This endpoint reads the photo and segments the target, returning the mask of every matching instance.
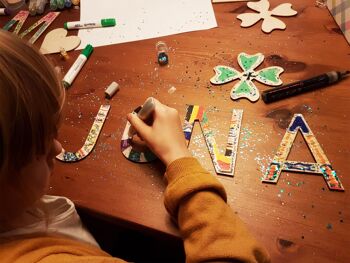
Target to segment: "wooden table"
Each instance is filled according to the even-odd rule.
[[[67,93],[65,112],[59,137],[65,149],[75,151],[82,146],[96,114],[101,104],[111,104],[111,109],[94,151],[83,161],[71,164],[57,162],[49,193],[69,197],[80,207],[119,224],[169,237],[178,237],[178,231],[169,218],[163,205],[163,194],[165,187],[163,177],[164,167],[158,162],[147,164],[135,164],[125,159],[120,150],[120,139],[126,123],[125,115],[141,104],[147,97],[152,96],[177,109],[184,116],[187,104],[203,105],[208,111],[209,122],[216,135],[216,140],[222,149],[226,143],[231,109],[235,108],[244,110],[235,174],[234,178],[218,176],[228,192],[228,202],[252,232],[268,249],[274,262],[350,262],[350,256],[347,250],[350,246],[350,218],[349,205],[350,179],[347,173],[350,148],[349,132],[350,78],[342,81],[337,85],[267,105],[261,100],[253,104],[246,100],[232,101],[229,93],[234,83],[218,86],[211,85],[209,79],[214,75],[213,67],[220,64],[232,66],[238,69],[237,56],[241,51],[250,54],[260,52],[265,55],[265,61],[259,68],[274,65],[282,66],[285,70],[282,77],[284,84],[333,70],[345,70],[350,68],[350,48],[327,9],[316,7],[313,0],[294,0],[292,5],[298,12],[297,17],[281,18],[287,25],[287,29],[266,34],[261,31],[261,23],[250,28],[241,28],[236,16],[249,10],[244,3],[214,4],[218,27],[210,30],[194,32],[123,44],[95,48],[94,52]],[[310,126],[338,174],[346,190],[342,192],[330,192],[322,176],[283,172],[277,185],[261,184],[261,177],[277,148],[294,113],[302,113]],[[206,169],[215,172],[198,124],[194,130],[190,148]],[[300,133],[288,159],[304,161],[314,161]],[[170,64],[161,68],[156,61],[155,42],[162,40],[168,43]],[[61,61],[58,55],[49,56],[52,61],[66,72],[81,51],[70,52],[70,61]],[[64,11],[51,27],[61,27],[63,21],[77,19],[80,13],[76,10]],[[121,90],[110,100],[104,99],[104,89],[113,81],[119,82]],[[269,88],[255,81],[260,91]],[[272,8],[282,2],[270,0]],[[174,94],[167,93],[170,87],[176,87]]]

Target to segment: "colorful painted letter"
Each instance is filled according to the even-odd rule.
[[[335,171],[332,167],[316,138],[309,127],[302,114],[295,114],[285,134],[274,158],[272,162],[268,168],[263,180],[263,182],[272,183],[277,183],[281,172],[286,171],[303,172],[307,173],[322,174],[330,190],[345,191]],[[300,130],[316,162],[317,163],[312,163],[289,161],[287,159],[294,141],[297,135],[298,130]]]
[[[88,135],[82,148],[76,152],[66,152],[62,147],[62,152],[58,155],[55,157],[59,160],[65,162],[76,162],[81,160],[85,158],[93,149],[96,143],[108,113],[110,109],[110,105],[101,105],[93,124]]]
[[[38,30],[29,40],[29,42],[33,44],[48,27],[56,18],[60,13],[61,12],[50,12],[45,16],[43,17],[31,26],[26,30],[19,35],[20,38],[22,38],[33,30],[41,24],[43,23],[43,24]]]
[[[18,23],[14,31],[13,32],[14,34],[18,34],[24,23],[29,15],[29,11],[20,10],[18,14],[7,23],[5,25],[3,28],[3,30],[9,31],[14,24],[18,21]]]
[[[227,144],[225,154],[221,154],[217,145],[212,131],[209,127],[208,118],[206,113],[203,107],[196,105],[189,105],[187,109],[184,125],[183,129],[188,146],[189,145],[195,121],[199,121],[213,164],[217,174],[221,174],[226,175],[233,176],[237,152],[237,149],[242,118],[243,110],[233,110],[231,120]]]

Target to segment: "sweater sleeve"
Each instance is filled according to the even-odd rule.
[[[264,248],[260,246],[247,230],[244,224],[226,203],[226,193],[221,183],[213,176],[201,167],[198,161],[194,158],[187,157],[176,160],[168,166],[165,176],[168,181],[168,185],[165,194],[165,206],[170,215],[177,219],[180,232],[183,238],[187,262],[270,262],[269,256]]]

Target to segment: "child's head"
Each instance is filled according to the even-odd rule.
[[[56,152],[60,150],[59,144],[55,139],[64,98],[64,90],[58,77],[48,60],[35,49],[12,34],[0,30],[0,153],[0,219],[3,214],[8,212],[9,205],[19,205],[18,209],[35,201],[42,192],[47,185]]]

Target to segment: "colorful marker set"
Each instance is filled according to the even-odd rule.
[[[73,5],[72,4],[76,5],[80,3],[79,2],[76,4],[72,3],[75,2],[75,3],[78,1],[64,0],[50,0],[50,9],[53,10],[68,8],[69,8]]]

